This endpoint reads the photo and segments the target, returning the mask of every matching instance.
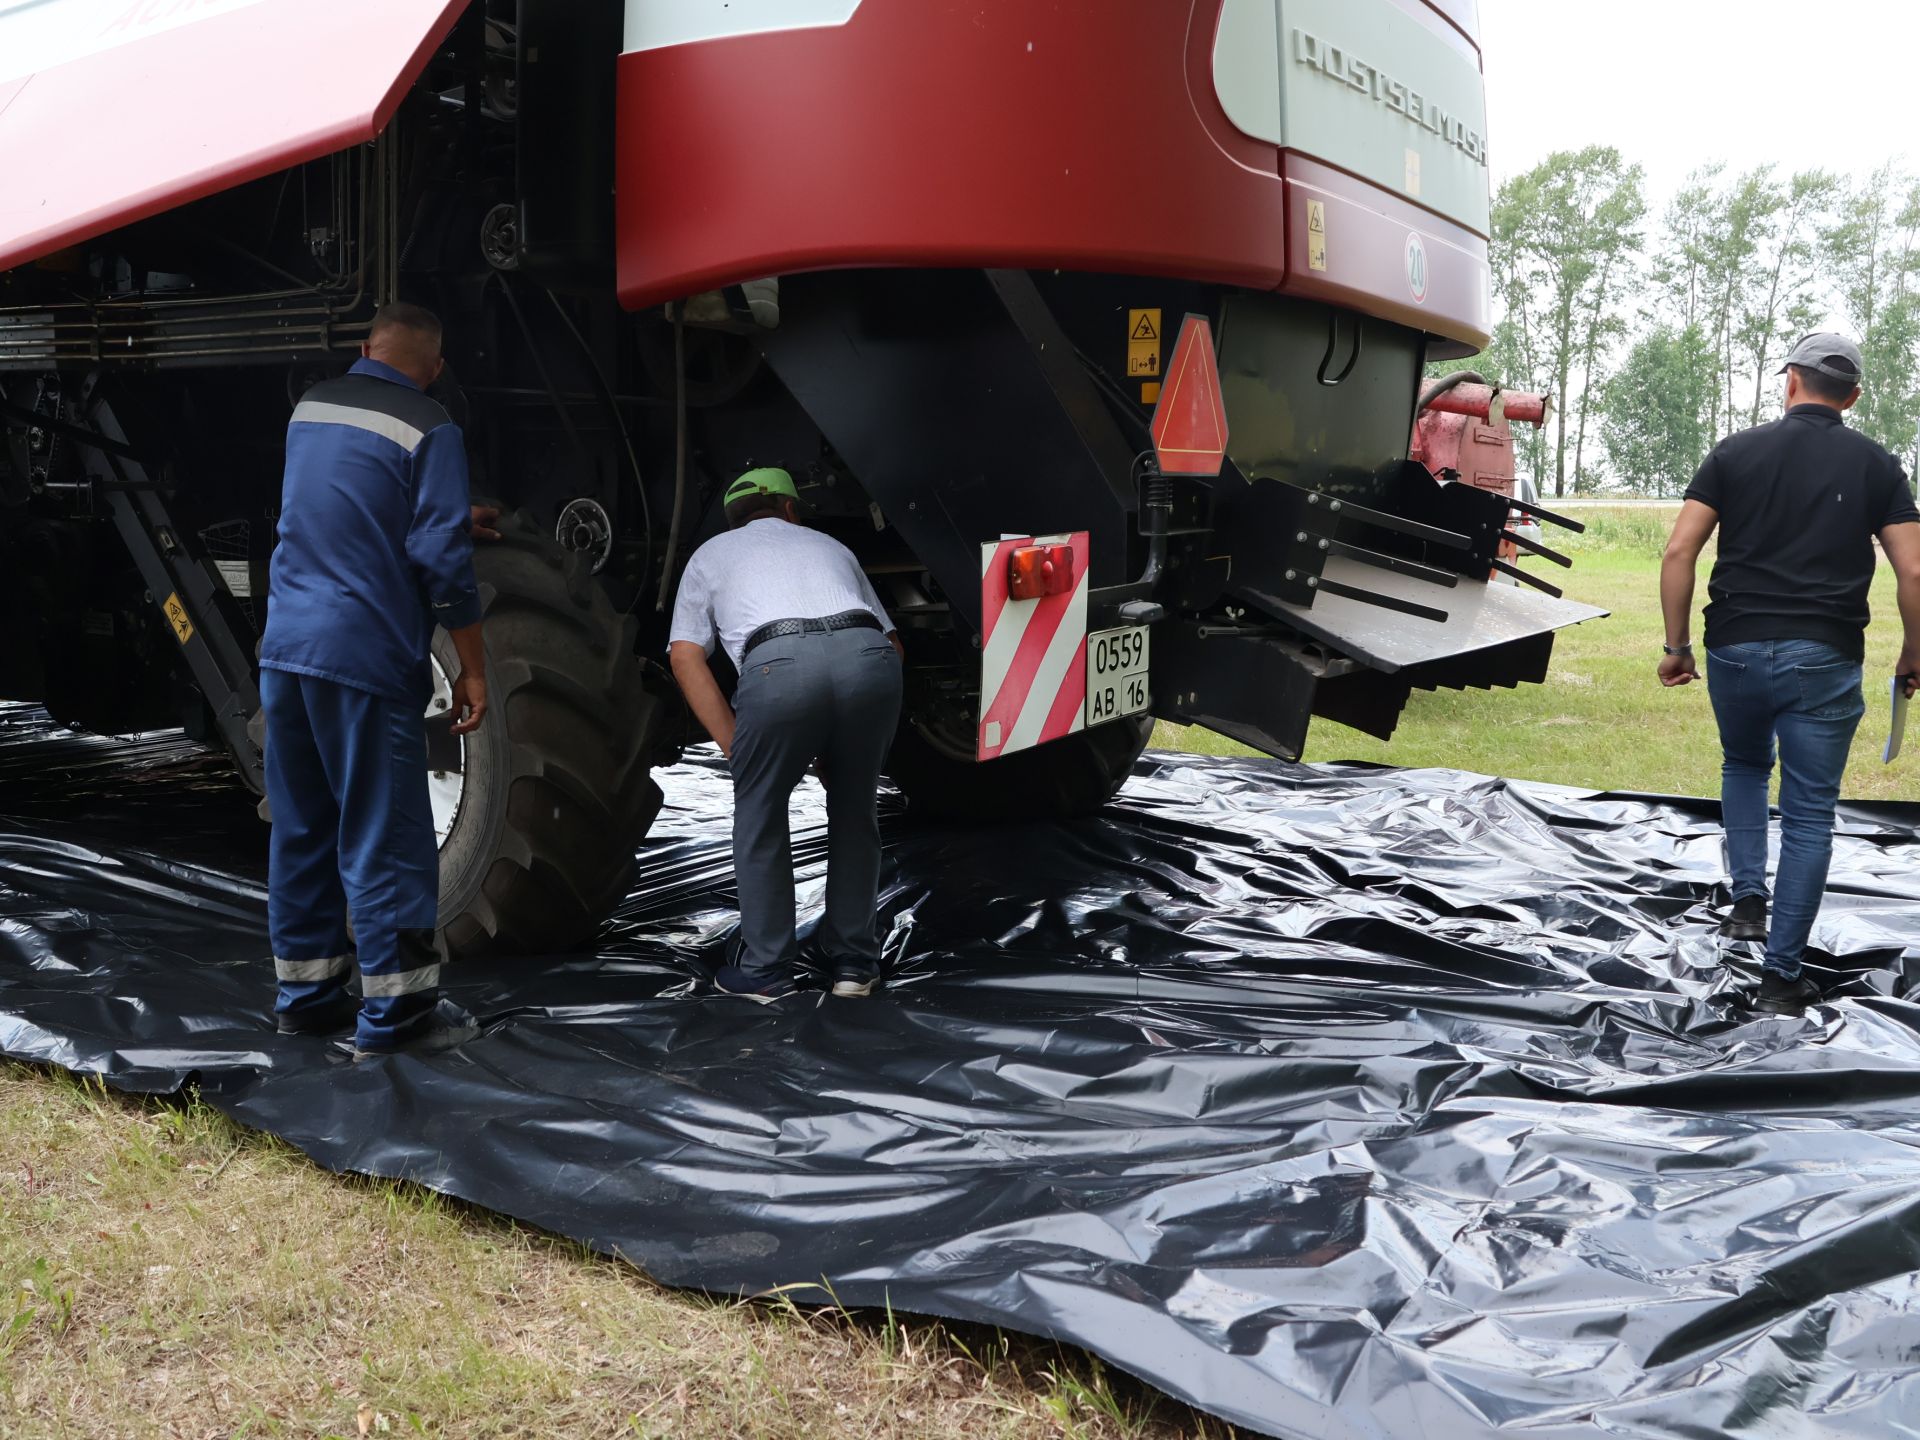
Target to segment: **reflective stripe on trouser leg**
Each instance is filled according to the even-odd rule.
[[[339,815],[332,786],[309,716],[303,677],[269,669],[261,672],[261,694],[267,722],[265,776],[271,813],[268,924],[278,983],[276,1011],[291,1018],[339,1004],[353,960],[346,925],[347,907],[338,864]]]
[[[365,1048],[391,1048],[423,1025],[436,1004],[439,956],[433,935],[437,918],[438,858],[431,816],[422,703],[417,707],[326,681],[308,680],[317,692],[310,701],[316,737],[340,802],[338,866],[353,918],[363,997],[355,1040]]]
[[[298,960],[275,956],[276,978],[284,984],[314,983],[329,980],[343,979],[353,970],[354,956],[350,952],[317,959]]]
[[[433,963],[410,970],[391,974],[363,976],[363,995],[369,999],[392,999],[438,989],[441,965],[437,959]]]

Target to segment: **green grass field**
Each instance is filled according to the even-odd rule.
[[[1718,795],[1718,744],[1704,683],[1664,690],[1653,676],[1663,637],[1658,595],[1658,563],[1674,510],[1648,507],[1580,510],[1589,533],[1549,539],[1576,559],[1571,573],[1532,559],[1527,566],[1563,584],[1569,597],[1609,609],[1610,616],[1561,632],[1548,681],[1507,691],[1415,692],[1390,743],[1330,722],[1315,720],[1305,758],[1310,761],[1354,759],[1410,766],[1439,766],[1602,789]],[[1890,574],[1883,567],[1875,579],[1866,671],[1868,708],[1853,748],[1843,792],[1849,798],[1920,799],[1920,732],[1911,737],[1909,751],[1890,766],[1881,763],[1889,709],[1886,687],[1901,634]],[[1197,729],[1161,725],[1156,745],[1228,755],[1253,753],[1223,737]],[[1707,559],[1703,558],[1697,598],[1704,601]]]

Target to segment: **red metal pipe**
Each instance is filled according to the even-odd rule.
[[[1537,427],[1544,424],[1548,413],[1548,397],[1540,394],[1504,390],[1496,392],[1493,387],[1469,382],[1455,386],[1424,404],[1427,409],[1439,412],[1465,415],[1488,420],[1494,395],[1499,393],[1506,418],[1511,422],[1527,422]]]

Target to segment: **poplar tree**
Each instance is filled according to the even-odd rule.
[[[1571,477],[1576,489],[1591,487],[1583,471],[1585,438],[1612,340],[1625,332],[1619,299],[1634,281],[1643,239],[1640,228],[1645,212],[1642,168],[1625,163],[1616,148],[1596,146],[1573,152],[1554,152],[1533,169],[1502,184],[1493,206],[1493,246],[1505,271],[1497,283],[1513,333],[1523,338],[1555,400],[1552,424],[1553,494],[1564,497]]]

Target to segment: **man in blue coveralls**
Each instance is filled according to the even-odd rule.
[[[355,1023],[355,1055],[445,1048],[473,1035],[473,1027],[438,1006],[437,847],[429,796],[424,712],[431,693],[429,644],[436,625],[446,628],[458,652],[460,672],[452,685],[455,734],[475,731],[488,710],[480,603],[472,565],[472,541],[498,513],[471,506],[462,433],[426,391],[443,370],[441,323],[420,306],[390,303],[375,317],[361,358],[346,375],[310,388],[289,421],[278,544],[272,558],[269,616],[259,659],[266,723],[265,781],[272,815],[268,924],[278,980],[277,1025],[282,1034],[328,1034]],[[362,999],[357,1006],[346,988],[357,950]]]

